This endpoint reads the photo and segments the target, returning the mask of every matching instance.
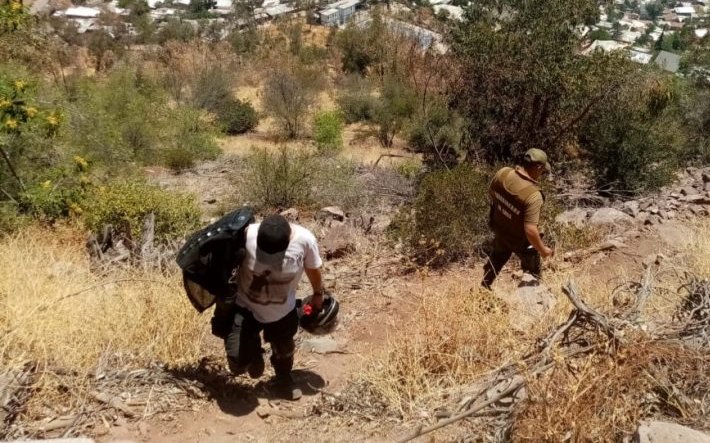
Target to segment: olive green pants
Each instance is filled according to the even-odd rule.
[[[539,254],[533,247],[528,244],[521,248],[513,248],[509,245],[497,235],[489,245],[488,245],[485,252],[487,257],[484,266],[484,276],[481,284],[484,288],[489,289],[503,267],[514,253],[520,258],[522,270],[539,279],[541,275],[541,258]]]

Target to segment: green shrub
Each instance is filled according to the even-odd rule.
[[[635,194],[654,189],[670,182],[682,156],[681,148],[688,131],[682,129],[677,110],[677,91],[674,81],[666,78],[647,76],[628,84],[614,95],[610,95],[595,113],[580,126],[581,132],[580,141],[594,170],[598,189],[626,195]]]
[[[125,67],[111,71],[104,79],[81,79],[75,83],[68,107],[69,111],[69,124],[64,134],[66,143],[109,175],[117,175],[134,164],[161,164],[186,165],[186,154],[191,153],[192,161],[216,158],[220,151],[216,143],[214,127],[201,111],[185,105],[172,105],[165,90],[155,81],[141,72]]]
[[[352,123],[372,120],[374,116],[377,99],[373,95],[369,84],[367,80],[358,76],[351,76],[346,80],[341,92],[336,100],[346,123]]]
[[[27,217],[21,214],[18,207],[14,203],[0,201],[0,236],[6,234],[12,233],[14,232],[29,222]]]
[[[259,119],[256,111],[253,107],[250,102],[233,99],[224,104],[218,112],[218,119],[223,131],[227,134],[232,135],[241,134],[253,130],[258,124]]]
[[[163,44],[171,40],[184,42],[188,42],[194,38],[196,34],[193,26],[189,23],[176,18],[170,18],[165,24],[157,33],[157,39],[158,43]]]
[[[461,164],[450,171],[446,170],[436,171],[425,176],[419,187],[415,200],[412,205],[401,210],[391,228],[390,234],[402,242],[410,254],[419,262],[434,266],[442,265],[453,260],[464,258],[476,251],[489,232],[488,224],[489,206],[487,195],[490,174],[467,164]]]
[[[303,151],[290,151],[284,147],[274,154],[264,149],[255,149],[245,162],[245,170],[239,173],[239,188],[243,190],[243,195],[238,196],[259,209],[284,209],[290,207],[311,208],[321,206],[336,205],[346,208],[356,205],[360,198],[358,187],[354,185],[354,166],[337,159],[318,156]]]
[[[314,118],[313,129],[313,138],[319,153],[326,154],[332,154],[340,151],[343,147],[343,122],[342,117],[339,112],[329,111],[321,111],[316,114]]]
[[[144,218],[152,212],[155,216],[155,239],[157,243],[165,243],[185,235],[198,227],[200,220],[200,210],[194,196],[167,191],[158,187],[139,182],[118,182],[97,188],[87,197],[84,210],[84,219],[88,228],[94,232],[99,232],[106,225],[111,225],[120,232],[128,235],[130,239],[136,240],[140,238]]]
[[[165,164],[171,169],[178,172],[192,168],[195,164],[195,159],[193,153],[189,150],[178,147],[167,149],[164,154],[165,158]]]
[[[221,151],[215,140],[214,128],[210,122],[206,120],[198,110],[187,108],[179,108],[171,112],[172,131],[167,141],[173,145],[166,150],[167,165],[178,170],[192,167],[197,160],[212,160],[217,158]],[[183,167],[178,167],[182,163]]]
[[[204,109],[210,112],[217,113],[233,101],[232,91],[233,83],[233,75],[227,68],[217,65],[211,65],[202,70],[198,73],[191,90],[192,103],[195,107]]]

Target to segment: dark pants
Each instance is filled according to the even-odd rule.
[[[215,324],[230,325],[228,328],[224,328],[222,336],[224,343],[230,370],[235,374],[244,373],[251,362],[256,358],[260,358],[263,353],[260,334],[263,330],[264,340],[270,344],[272,351],[271,362],[277,376],[289,375],[293,367],[295,350],[295,342],[294,338],[298,329],[298,317],[295,309],[278,321],[270,323],[262,323],[256,320],[249,310],[232,305],[218,304],[216,308],[213,320],[213,330]]]
[[[522,270],[540,279],[541,274],[541,259],[539,253],[533,248],[528,245],[526,245],[521,248],[513,248],[497,235],[488,248],[486,262],[484,266],[484,276],[481,285],[485,288],[489,289],[503,267],[508,261],[514,252],[520,258]]]

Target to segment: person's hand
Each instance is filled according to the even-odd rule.
[[[540,254],[543,258],[548,258],[554,256],[554,249],[544,246],[543,249]]]
[[[324,291],[317,291],[312,295],[310,303],[316,313],[323,309],[322,308],[324,297]]]

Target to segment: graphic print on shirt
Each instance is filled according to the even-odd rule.
[[[291,283],[298,273],[295,261],[286,258],[284,265],[284,269],[279,272],[274,272],[270,269],[259,270],[255,269],[248,289],[247,296],[251,302],[262,305],[278,304],[282,304],[286,303],[289,295],[289,288]]]

